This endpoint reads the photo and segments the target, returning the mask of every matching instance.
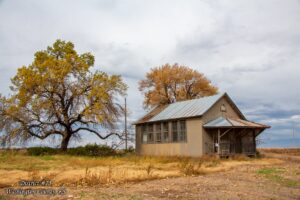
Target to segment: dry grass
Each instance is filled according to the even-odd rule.
[[[0,152],[0,177],[1,175],[0,185],[16,185],[18,181],[23,179],[32,180],[52,180],[53,186],[103,186],[111,184],[119,184],[129,182],[136,182],[154,179],[160,179],[170,177],[188,176],[203,175],[211,173],[229,170],[233,167],[244,164],[264,163],[269,164],[276,161],[269,159],[251,159],[241,156],[225,160],[221,160],[215,157],[210,156],[206,156],[199,158],[177,157],[162,157],[140,156],[132,155],[120,157],[87,157],[62,155],[46,156],[29,156],[14,152]]]
[[[300,156],[300,148],[261,148],[260,147],[259,152],[266,153],[270,153],[283,154],[287,154],[296,156]]]
[[[204,175],[205,173],[205,172],[202,167],[202,163],[200,160],[197,165],[197,163],[193,163],[186,161],[187,162],[183,162],[179,164],[179,168],[181,173],[184,175],[188,176],[195,175]]]

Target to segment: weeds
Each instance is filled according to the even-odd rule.
[[[263,175],[267,178],[272,181],[280,184],[283,185],[290,187],[300,186],[300,182],[288,179],[283,177],[282,175],[285,171],[284,169],[278,168],[264,168],[259,170],[258,169],[257,173]]]
[[[180,163],[179,168],[181,173],[187,176],[196,175],[201,175],[205,174],[204,170],[201,168],[202,164],[202,161],[198,162],[198,164],[192,163],[188,160],[184,160],[184,161]]]
[[[200,175],[220,171],[225,171],[236,165],[237,161],[230,164],[231,160],[220,160],[218,157],[206,156],[199,158],[182,157],[176,156],[171,157],[163,156],[159,157],[145,156],[138,156],[131,154],[120,156],[91,157],[85,156],[57,155],[29,156],[25,154],[20,154],[13,152],[2,152],[0,155],[0,168],[3,170],[12,170],[11,174],[16,174],[13,181],[6,180],[5,184],[16,182],[17,177],[27,177],[36,180],[47,179],[51,179],[55,185],[76,186],[98,186],[110,184],[116,184],[128,182],[138,182],[148,180],[172,177]],[[286,184],[292,185],[295,183],[291,182]]]
[[[148,164],[145,170],[146,170],[147,175],[150,176],[151,176],[151,175],[153,171],[154,166],[152,164]]]
[[[6,196],[2,195],[0,195],[0,200],[7,200],[8,198]]]
[[[67,185],[84,186],[93,186],[104,185],[112,182],[112,167],[109,167],[107,171],[92,172],[89,168],[90,167],[86,167],[85,170],[85,174],[84,176],[79,178],[77,181],[69,180],[65,181],[67,180],[62,181]]]
[[[85,175],[85,176],[76,181],[75,184],[76,186],[80,185],[81,186],[92,186],[99,185],[103,183],[101,179],[101,176],[95,173],[91,173],[88,168],[86,168]],[[69,183],[72,183],[72,181],[69,181]],[[67,181],[66,184],[68,183]]]
[[[38,180],[40,178],[39,175],[39,171],[34,169],[32,169],[28,171],[28,178],[32,180]]]
[[[264,168],[257,171],[258,174],[269,175],[276,174],[284,172],[284,170],[279,168]]]
[[[241,154],[237,154],[235,155],[231,158],[232,160],[241,161],[246,161],[250,159],[248,156]]]
[[[220,161],[218,160],[214,160],[209,162],[204,166],[208,168],[217,167],[220,163]]]
[[[38,170],[34,169],[30,169],[29,171],[28,169],[28,173],[27,176],[29,180],[35,180],[33,181],[44,180],[53,180],[59,173],[52,172],[44,174],[43,174]]]
[[[153,165],[149,164],[145,169],[147,173],[148,174],[142,173],[144,171],[137,172],[133,174],[132,173],[130,174],[128,169],[124,169],[116,168],[109,166],[104,170],[98,170],[96,171],[87,167],[86,166],[84,176],[82,176],[78,179],[77,180],[65,179],[59,182],[65,186],[104,186],[110,184],[118,184],[128,182],[138,182],[146,180],[161,178],[158,176],[154,176],[152,175],[153,169]]]

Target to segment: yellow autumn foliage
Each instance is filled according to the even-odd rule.
[[[107,138],[112,133],[104,134],[99,131],[103,127],[112,129],[122,112],[117,99],[125,95],[127,87],[120,75],[109,75],[104,72],[91,70],[94,64],[94,56],[90,53],[79,54],[75,51],[73,43],[57,40],[53,45],[44,50],[36,52],[32,64],[28,66],[23,66],[17,70],[17,74],[11,79],[12,84],[11,88],[12,94],[9,98],[0,97],[1,110],[0,115],[1,120],[0,129],[4,133],[0,140],[5,142],[18,141],[25,141],[32,138],[38,138],[43,139],[53,135],[60,135],[62,139],[61,147],[66,150],[69,140],[73,137],[78,137],[78,133],[83,130],[95,134],[103,139]]]
[[[186,66],[175,64],[172,65],[168,64],[163,65],[159,67],[153,68],[146,75],[146,79],[139,81],[139,89],[144,95],[144,103],[145,107],[152,107],[171,103],[179,101],[197,98],[216,94],[218,92],[218,88],[212,85],[210,81],[201,73]]]

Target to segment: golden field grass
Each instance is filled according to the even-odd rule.
[[[254,165],[259,164],[268,165],[277,164],[283,161],[270,158],[249,158],[242,156],[237,156],[234,158],[221,160],[215,157],[211,157],[207,156],[199,158],[177,157],[159,157],[128,155],[123,156],[97,157],[72,156],[66,155],[40,156],[29,156],[24,152],[18,152],[10,151],[8,152],[0,152],[0,187],[17,186],[19,180],[40,180],[47,179],[51,180],[54,186],[102,186],[114,184],[119,184],[131,182],[136,182],[155,179],[159,179],[175,177],[201,175],[210,173],[226,171],[240,165]]]
[[[258,150],[263,153],[269,153],[282,154],[286,154],[294,156],[300,156],[300,148],[262,148]]]

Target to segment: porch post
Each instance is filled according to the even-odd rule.
[[[256,156],[256,137],[255,139],[256,135],[256,131],[257,130],[253,129],[253,146],[254,150],[253,151],[255,152],[253,152]]]
[[[220,156],[220,129],[218,129],[218,153]]]

